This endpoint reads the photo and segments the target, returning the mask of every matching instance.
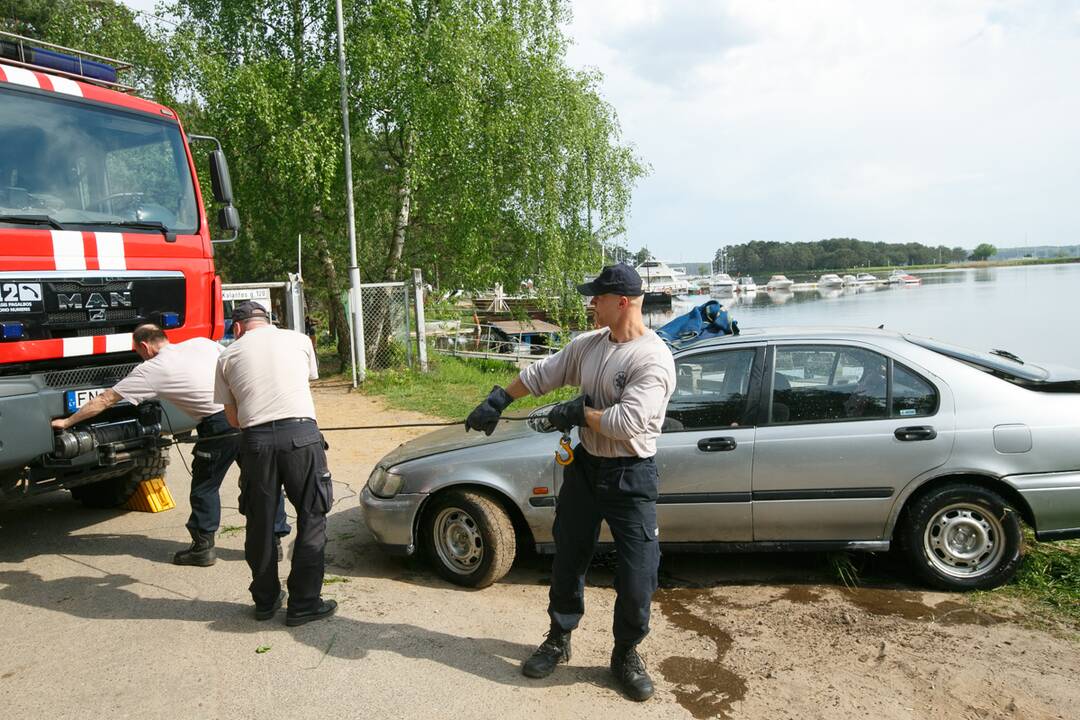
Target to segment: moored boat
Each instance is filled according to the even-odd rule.
[[[842,278],[838,275],[833,273],[828,273],[820,276],[817,284],[819,288],[838,288],[843,286],[844,282]]]
[[[765,287],[768,290],[790,290],[795,283],[784,275],[780,274],[771,276]]]

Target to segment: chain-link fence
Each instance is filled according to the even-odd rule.
[[[414,322],[409,294],[412,288],[404,282],[361,284],[366,366],[369,371],[413,365],[413,350],[411,338]]]

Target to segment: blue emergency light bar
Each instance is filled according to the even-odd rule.
[[[23,66],[55,71],[65,75],[97,82],[111,86],[118,86],[118,71],[130,68],[130,65],[113,59],[27,38],[7,32],[0,32],[0,60],[7,60]]]

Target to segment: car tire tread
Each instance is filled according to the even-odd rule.
[[[512,565],[517,552],[517,539],[512,520],[499,502],[486,493],[468,490],[448,490],[434,497],[427,508],[422,525],[424,547],[429,559],[443,578],[455,584],[466,587],[481,588],[491,585],[506,575]],[[434,546],[433,525],[438,512],[448,507],[459,507],[477,520],[484,543],[484,556],[476,570],[466,575],[455,572],[444,564]]]
[[[1005,584],[1015,575],[1023,560],[1023,536],[1018,514],[1001,495],[985,487],[969,483],[951,483],[931,490],[916,498],[906,512],[897,537],[901,550],[917,577],[931,587],[949,591],[985,590]],[[951,577],[938,571],[925,556],[922,538],[926,525],[940,508],[959,502],[964,502],[979,506],[1000,519],[1004,533],[1005,551],[1000,561],[991,571],[974,578]]]

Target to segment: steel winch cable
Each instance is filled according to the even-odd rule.
[[[413,422],[389,424],[327,427],[318,427],[319,432],[356,431],[368,430],[397,429],[416,427],[447,427],[464,424],[464,420],[456,420],[447,422]],[[171,444],[180,444],[193,443],[203,440],[213,440],[228,437],[232,437],[241,434],[240,430],[200,437],[186,437],[182,439],[174,439]],[[500,421],[527,421],[534,418],[526,417],[501,417]],[[170,432],[172,432],[171,423],[166,414],[166,421],[169,425]]]

